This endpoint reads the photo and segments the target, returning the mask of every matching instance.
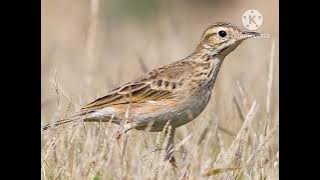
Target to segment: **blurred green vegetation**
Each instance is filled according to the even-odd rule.
[[[100,6],[99,13],[100,11],[100,18],[105,19],[108,17],[112,17],[114,19],[109,19],[107,20],[116,21],[133,21],[131,20],[138,21],[146,21],[150,20],[157,15],[160,11],[160,2],[157,0],[133,0],[135,1],[129,0],[119,0],[111,3],[108,1],[101,1]]]

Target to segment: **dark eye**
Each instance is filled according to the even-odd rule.
[[[222,30],[218,32],[218,35],[223,38],[224,37],[228,34],[224,31]]]

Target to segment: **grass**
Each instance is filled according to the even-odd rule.
[[[42,179],[167,179],[278,179],[279,172],[278,119],[279,110],[278,103],[278,37],[276,27],[270,25],[261,30],[271,34],[272,39],[252,40],[245,42],[227,57],[218,76],[212,97],[206,109],[194,120],[176,130],[175,145],[175,156],[178,169],[163,161],[167,137],[166,133],[155,133],[132,130],[117,140],[117,130],[121,127],[110,123],[81,123],[74,127],[65,126],[48,132],[41,135],[41,167]],[[97,4],[89,5],[94,13],[90,14],[90,7],[85,11],[86,3],[81,1],[77,4],[69,4],[73,11],[65,11],[52,15],[49,6],[44,6],[43,21],[42,46],[42,123],[69,116],[81,106],[102,95],[107,91],[130,80],[144,72],[186,56],[195,46],[205,25],[221,19],[212,19],[211,11],[200,11],[191,6],[172,6],[174,18],[167,17],[166,13],[159,15],[159,19],[154,19],[154,23],[143,25],[135,22],[114,24],[97,19]],[[176,14],[187,12],[191,12],[189,24],[184,24],[184,19]],[[223,17],[226,12],[218,12],[213,15]],[[181,23],[175,27],[170,19]],[[266,20],[269,14],[263,14]],[[69,8],[65,3],[63,8]],[[196,17],[197,21],[191,18]]]

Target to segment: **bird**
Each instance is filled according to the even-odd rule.
[[[167,155],[165,159],[175,165],[175,160],[173,154],[175,129],[182,126],[195,119],[206,107],[210,99],[216,79],[225,57],[238,47],[240,43],[247,39],[259,37],[261,34],[257,32],[242,30],[234,24],[223,22],[218,22],[212,24],[204,30],[199,43],[191,54],[184,58],[159,68],[153,70],[138,78],[108,92],[103,96],[86,105],[71,117],[66,119],[62,119],[42,126],[42,131],[65,124],[79,122],[112,122],[119,125],[123,125],[123,133],[127,132],[132,129],[154,132],[161,132],[168,125],[170,126],[169,139],[166,148]]]

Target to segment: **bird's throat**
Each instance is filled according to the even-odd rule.
[[[213,88],[214,84],[219,72],[223,62],[224,58],[225,57],[221,57],[218,56],[214,57],[210,60],[212,64],[211,66],[211,70],[209,74],[208,87],[211,90]]]

